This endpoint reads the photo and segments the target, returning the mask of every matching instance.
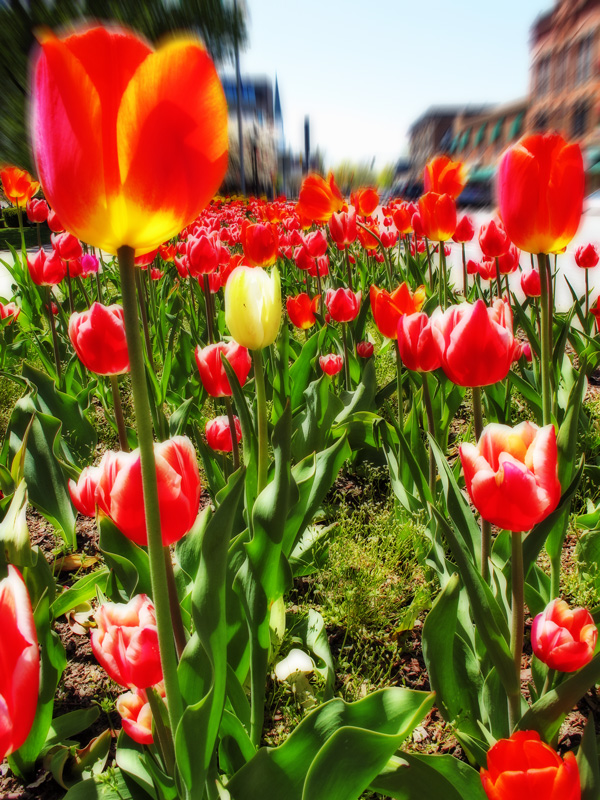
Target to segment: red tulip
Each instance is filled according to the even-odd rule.
[[[512,362],[514,347],[514,339],[512,329],[512,313],[509,305],[500,299],[496,299],[491,308],[487,308],[483,300],[477,300],[475,304],[464,303],[449,308],[443,313],[438,309],[432,317],[433,331],[442,359],[442,367],[449,380],[460,386],[473,387],[489,385],[504,379],[507,375]]]
[[[152,264],[158,253],[158,248],[152,250],[142,254],[135,257],[134,262],[135,266],[145,270],[150,264]]]
[[[380,234],[381,244],[386,248],[394,247],[398,240],[399,235],[397,231],[382,231]]]
[[[375,189],[369,187],[358,189],[351,197],[351,202],[354,206],[356,210],[356,213],[362,216],[371,216],[377,208],[379,204],[379,195]]]
[[[598,636],[598,629],[589,611],[583,608],[570,609],[565,600],[555,599],[550,602],[543,612],[534,617],[531,634],[531,640],[533,651],[537,658],[552,669],[564,672],[574,672],[590,662],[594,654]]]
[[[305,238],[305,243],[311,255],[316,258],[323,256],[327,253],[327,249],[328,245],[327,240],[324,234],[321,230],[317,230],[308,234]]]
[[[595,304],[590,309],[590,313],[594,316],[597,326],[600,330],[600,301],[597,297]]]
[[[175,257],[176,249],[175,244],[169,243],[162,243],[158,249],[160,255],[164,262],[173,262]]]
[[[463,243],[471,241],[474,237],[475,228],[472,220],[468,215],[463,215],[458,222],[452,240],[458,243]]]
[[[498,264],[501,275],[511,274],[518,269],[520,258],[520,252],[516,246],[511,243],[508,250],[503,254],[498,257]]]
[[[273,265],[277,258],[279,242],[277,228],[271,224],[251,224],[245,221],[241,231],[241,242],[245,257],[251,266],[260,266],[264,267]]]
[[[221,276],[218,272],[214,272],[206,276],[210,294],[214,294],[218,292],[221,287]],[[151,275],[152,279],[157,279],[163,277],[164,274],[158,270],[151,269]],[[205,288],[203,279],[199,284],[200,289],[204,292]],[[155,277],[154,273],[158,273]]]
[[[531,253],[553,253],[562,250],[572,239],[577,231],[581,218],[585,188],[585,180],[582,155],[578,144],[568,145],[559,134],[536,134],[524,138],[505,152],[498,169],[497,184],[499,211],[508,236],[521,249]]]
[[[524,800],[529,797],[533,800],[581,800],[580,776],[577,761],[572,752],[567,752],[563,760],[548,744],[541,741],[539,734],[535,731],[516,731],[510,738],[498,740],[487,753],[487,769],[481,768],[481,780],[488,800]]]
[[[218,188],[227,166],[227,104],[213,64],[203,46],[189,35],[184,38],[169,38],[157,52],[131,31],[116,26],[87,28],[62,38],[42,33],[40,51],[33,67],[32,130],[34,156],[46,197],[68,230],[82,240],[113,253],[126,244],[140,253],[155,249],[193,220]]]
[[[195,357],[202,383],[208,394],[213,397],[232,396],[232,390],[221,359],[221,353],[227,359],[238,379],[241,386],[245,384],[252,365],[252,360],[247,349],[233,341],[227,343],[221,342],[203,347],[197,346],[195,350]]]
[[[422,225],[423,235],[432,241],[445,241],[451,238],[456,229],[457,222],[456,205],[453,196],[449,194],[441,194],[433,192],[428,192],[419,199],[419,215]],[[413,227],[416,234],[415,220],[413,216]]]
[[[412,229],[416,237],[425,237],[425,231],[422,218],[418,210],[412,216],[411,221]],[[423,253],[424,247],[424,243],[418,243],[423,245],[423,250],[418,251]]]
[[[412,223],[412,219],[415,212],[415,207],[407,202],[403,202],[391,212],[394,224],[400,234],[405,234],[410,232],[413,230]]]
[[[65,261],[74,261],[82,256],[83,250],[81,243],[76,237],[69,233],[51,234],[52,245],[55,252]]]
[[[0,178],[4,192],[9,202],[13,205],[18,205],[23,209],[39,189],[40,183],[32,178],[28,172],[15,166],[8,166],[0,171]]]
[[[319,277],[323,277],[329,275],[329,259],[327,255],[322,255],[313,260],[313,263],[309,265],[307,271],[311,276],[316,278],[318,273]]]
[[[460,447],[460,455],[465,477],[466,488],[474,505],[485,520],[501,528],[516,532],[525,532],[541,521],[557,507],[561,494],[561,488],[558,476],[556,436],[554,425],[549,425],[540,429],[534,423],[524,422],[513,428],[505,425],[491,424],[485,428],[477,444],[463,443]]]
[[[342,195],[334,180],[333,174],[330,173],[327,181],[317,174],[310,174],[303,180],[296,209],[297,213],[311,222],[327,222],[333,213],[341,211],[344,204]]]
[[[372,285],[370,289],[370,297],[371,307],[376,326],[383,335],[391,339],[396,339],[398,322],[403,314],[413,314],[420,311],[426,298],[425,286],[419,286],[413,294],[407,283],[403,282],[391,293]]]
[[[343,359],[340,355],[332,353],[319,357],[319,363],[323,371],[330,377],[334,376],[342,370],[343,366]]]
[[[69,337],[80,360],[92,372],[103,375],[116,375],[129,371],[129,358],[125,330],[123,308],[119,305],[106,306],[96,302],[86,311],[72,314],[69,320]]]
[[[421,372],[429,372],[441,367],[441,355],[434,339],[431,321],[426,313],[411,313],[402,315],[398,321],[397,328],[398,346],[401,360],[409,370]]]
[[[97,627],[91,632],[91,645],[94,656],[112,679],[121,686],[143,688],[148,688],[162,680],[162,670],[160,660],[155,613],[153,604],[146,595],[141,594],[133,597],[127,604],[110,602],[102,604],[95,613],[94,618]]]
[[[448,156],[439,156],[426,164],[424,172],[424,193],[434,192],[440,194],[450,194],[454,199],[460,195],[466,183],[466,176],[465,165],[461,162],[453,162]]]
[[[0,758],[11,754],[25,742],[32,726],[37,708],[40,671],[38,644],[31,604],[26,586],[20,573],[15,567],[9,564],[7,577],[0,580],[0,625],[2,632],[0,639]]]
[[[26,205],[27,216],[30,221],[36,223],[43,223],[48,219],[49,209],[47,203],[42,199],[31,199]]]
[[[0,302],[0,320],[5,319],[9,319],[9,322],[6,324],[11,324],[20,315],[21,309],[13,302],[11,302],[4,304]]]
[[[62,261],[57,253],[53,251],[52,255],[48,256],[44,250],[40,249],[33,257],[27,255],[27,262],[31,279],[36,285],[43,286],[51,286],[59,283],[66,277],[66,264]]]
[[[53,209],[49,209],[48,217],[47,220],[48,226],[52,232],[57,233],[64,232],[64,227],[62,223],[59,219],[57,214]]]
[[[361,292],[355,293],[346,288],[340,288],[336,289],[328,289],[326,293],[325,302],[332,319],[338,322],[349,322],[356,318],[360,309],[361,298],[362,296]]]
[[[369,358],[373,355],[374,347],[372,343],[368,341],[362,341],[356,344],[356,349],[357,355],[361,358]]]
[[[320,295],[316,295],[312,300],[307,293],[303,293],[286,299],[286,306],[289,317],[293,325],[303,330],[305,330],[313,326],[316,321],[315,313],[319,307]]]
[[[511,243],[509,238],[502,224],[499,220],[493,219],[487,223],[482,224],[480,228],[478,238],[480,247],[485,257],[494,258],[502,255],[508,251]]]
[[[163,546],[167,546],[181,539],[192,527],[198,514],[200,495],[200,478],[194,448],[188,437],[178,436],[154,445]],[[143,498],[140,456],[139,448],[130,453],[110,451],[105,453],[99,466],[102,471],[97,487],[96,500],[98,507],[111,518],[118,529],[136,544],[147,546],[147,534]]]
[[[153,718],[146,691],[136,688],[131,691],[119,696],[116,701],[116,709],[121,717],[123,729],[128,736],[139,744],[148,745],[153,743],[152,724]],[[165,694],[164,683],[162,681],[152,688],[158,692],[165,702]]]
[[[524,293],[527,297],[537,297],[541,296],[541,285],[539,272],[534,269],[530,269],[530,270],[522,272],[520,278],[521,286]]]
[[[330,218],[328,224],[331,236],[337,247],[341,250],[345,249],[357,239],[356,211],[353,209],[352,211],[333,213]]]
[[[97,487],[102,471],[100,467],[88,466],[83,469],[76,484],[71,478],[68,483],[68,488],[71,500],[78,512],[85,516],[91,517],[95,517],[96,509],[96,493]]]
[[[596,246],[590,243],[591,244],[583,245],[577,248],[575,255],[575,261],[580,268],[587,269],[593,268],[597,265],[600,258],[600,255]]]
[[[375,250],[379,245],[378,239],[369,232],[372,231],[379,238],[380,234],[378,226],[376,222],[372,222],[367,225],[368,231],[363,227],[359,227],[357,232],[359,241],[364,248],[369,251]]]
[[[468,259],[466,266],[468,275],[474,275],[479,274],[479,263],[472,259]]]
[[[217,234],[211,234],[209,235],[203,234],[197,237],[190,237],[187,243],[186,256],[187,254],[187,264],[190,274],[195,277],[202,275],[214,273],[217,269],[219,261],[220,249],[220,244]]]
[[[232,452],[233,447],[232,442],[231,429],[228,416],[224,415],[215,418],[207,422],[205,428],[205,433],[208,445],[215,451],[224,452]],[[241,442],[242,436],[241,426],[237,416],[233,416],[237,442]]]

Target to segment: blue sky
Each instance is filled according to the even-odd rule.
[[[553,6],[551,0],[336,0],[247,0],[249,15],[249,45],[240,57],[243,74],[278,76],[287,142],[296,150],[302,146],[304,115],[311,119],[311,146],[320,145],[329,167],[345,159],[370,162],[375,156],[378,169],[407,151],[407,128],[430,104],[504,102],[524,96],[528,88],[529,30],[536,17]]]

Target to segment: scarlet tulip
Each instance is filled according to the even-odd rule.
[[[212,62],[200,42],[190,37],[170,38],[157,52],[131,31],[113,26],[86,28],[61,39],[44,33],[33,71],[32,130],[34,157],[45,194],[67,229],[82,240],[113,253],[124,244],[142,253],[156,248],[192,221],[207,203],[220,184],[227,165],[227,110],[225,98]]]
[[[482,224],[478,237],[480,247],[485,257],[494,258],[502,255],[507,252],[511,244],[510,239],[500,221],[493,219],[486,223]]]
[[[207,422],[205,428],[205,433],[208,445],[215,451],[224,452],[232,452],[233,447],[232,442],[231,429],[228,416],[224,415],[215,418]],[[240,422],[237,416],[233,416],[237,442],[239,443],[242,438],[242,434]]]
[[[252,361],[248,349],[233,341],[228,343],[222,342],[211,344],[203,348],[197,346],[195,350],[195,357],[202,383],[208,394],[213,397],[232,396],[232,390],[221,358],[221,354],[225,357],[231,366],[241,386],[245,384],[252,365]]]
[[[154,445],[163,546],[167,546],[179,540],[191,529],[198,513],[200,496],[200,478],[194,448],[188,437],[178,436]],[[129,453],[107,451],[100,462],[101,473],[96,490],[96,502],[101,511],[108,515],[122,533],[137,544],[146,546],[147,534],[143,498],[140,453],[139,448]]]
[[[316,258],[324,256],[327,252],[327,248],[328,246],[326,237],[321,230],[317,230],[308,234],[305,238],[305,243],[311,255]]]
[[[587,269],[595,267],[598,263],[600,259],[600,255],[595,245],[589,243],[589,244],[578,247],[575,253],[575,261],[580,268]]]
[[[273,268],[270,275],[260,267],[253,268],[241,266],[233,270],[227,281],[225,289],[225,319],[230,332],[235,341],[251,350],[259,350],[273,343],[277,336],[280,326],[282,310],[280,277],[277,268]]]
[[[540,429],[534,423],[524,422],[513,428],[505,425],[491,424],[485,428],[477,444],[463,443],[460,447],[460,455],[465,477],[466,488],[473,503],[484,519],[494,525],[515,532],[525,532],[541,521],[557,507],[561,494],[561,488],[558,476],[556,434],[553,424]]]
[[[151,708],[147,696],[147,692],[143,689],[136,688],[131,691],[119,696],[116,701],[116,709],[121,717],[123,729],[128,736],[139,744],[148,745],[153,743],[152,724],[153,719]],[[165,703],[165,693],[164,685],[162,681],[152,688],[159,693]]]
[[[317,257],[313,262],[313,263],[308,266],[308,272],[311,276],[316,278],[318,273],[318,277],[323,277],[329,275],[329,259],[327,255]]]
[[[397,328],[398,347],[401,360],[409,370],[421,372],[429,372],[441,367],[441,355],[434,339],[432,324],[427,314],[423,313],[409,313],[401,316],[398,321]]]
[[[31,279],[36,285],[45,286],[51,286],[59,283],[66,277],[66,265],[61,259],[57,253],[53,251],[52,255],[48,256],[44,250],[40,249],[34,256],[27,255],[27,262]]]
[[[78,512],[85,516],[91,517],[95,517],[96,509],[96,493],[97,487],[102,471],[100,467],[88,466],[83,469],[76,484],[71,478],[68,483],[68,488],[71,500]]]
[[[542,742],[537,731],[516,731],[510,738],[498,740],[487,753],[487,769],[481,768],[481,780],[488,800],[521,800],[525,798],[544,800],[581,800],[580,776],[577,761],[572,752],[567,752],[563,760],[548,744]]]
[[[336,289],[328,289],[326,293],[325,302],[331,318],[337,322],[349,322],[356,318],[359,313],[362,294],[361,292],[355,293],[351,290],[346,288],[340,288]]]
[[[358,189],[351,197],[351,202],[354,206],[356,210],[356,213],[362,216],[371,216],[377,208],[379,204],[379,195],[375,189],[368,187],[366,188]]]
[[[353,209],[352,211],[333,213],[330,218],[328,224],[331,236],[337,247],[341,250],[345,249],[357,239],[356,211]]]
[[[387,291],[374,286],[370,287],[370,297],[371,307],[375,323],[382,334],[388,338],[397,339],[398,322],[403,314],[413,314],[421,310],[426,297],[425,286],[419,286],[413,294],[407,283],[403,282],[391,294]]]
[[[445,241],[451,238],[456,229],[457,221],[456,205],[453,196],[449,194],[441,194],[433,192],[428,192],[419,199],[419,215],[422,225],[423,233],[430,241]],[[413,216],[413,227],[416,234],[417,230]]]
[[[339,373],[343,367],[343,357],[337,354],[327,354],[319,357],[319,363],[323,372],[324,372],[331,377]]]
[[[318,311],[320,295],[315,296],[312,300],[305,292],[300,294],[286,299],[286,306],[289,318],[294,325],[300,329],[305,330],[313,326],[316,321],[315,312]]]
[[[154,605],[146,595],[141,594],[133,597],[127,604],[110,602],[100,605],[94,616],[96,627],[91,634],[91,646],[95,657],[114,682],[126,687],[148,688],[162,680],[162,670],[160,660]]]
[[[477,300],[475,304],[464,303],[448,308],[443,314],[439,309],[432,315],[433,332],[442,360],[442,368],[449,379],[458,386],[473,387],[490,385],[504,379],[507,375],[513,359],[514,343],[512,328],[512,313],[509,305],[500,299],[496,299],[491,307],[487,308],[483,300]]]
[[[48,217],[47,220],[48,226],[52,232],[59,233],[65,230],[63,225],[55,211],[53,209],[49,209]]]
[[[600,302],[597,297],[595,304],[589,309],[590,313],[594,316],[596,323],[598,329],[600,329]]]
[[[9,202],[13,205],[18,205],[23,208],[31,199],[39,189],[40,185],[38,181],[34,180],[28,172],[15,166],[8,166],[0,171],[0,178],[4,192]]]
[[[250,265],[264,267],[273,265],[277,258],[279,243],[279,239],[276,226],[271,224],[251,224],[245,221],[241,231],[241,242],[246,259]]]
[[[197,237],[192,237],[188,240],[186,252],[189,271],[194,277],[214,273],[217,269],[219,261],[220,242],[216,234],[207,235],[203,234]]]
[[[136,267],[139,267],[144,270],[151,264],[152,264],[158,253],[158,248],[152,250],[142,254],[135,257],[134,262]]]
[[[458,222],[453,237],[453,241],[459,243],[463,243],[471,241],[474,237],[475,228],[472,220],[468,215],[463,215]]]
[[[415,212],[414,205],[404,202],[392,211],[392,218],[395,226],[400,234],[405,234],[410,232],[413,230],[412,223],[412,218]]]
[[[311,221],[320,222],[328,222],[332,214],[342,210],[344,203],[342,195],[334,180],[333,174],[329,173],[327,181],[317,174],[310,174],[303,180],[296,209],[297,213]]]
[[[369,358],[373,355],[374,347],[372,343],[368,341],[361,341],[356,345],[356,349],[357,355],[361,358]]]
[[[585,187],[585,179],[582,155],[578,144],[567,144],[559,134],[536,134],[524,138],[505,152],[498,169],[497,186],[499,210],[507,234],[517,247],[531,253],[552,253],[560,251],[571,241],[578,229],[582,212]]]
[[[42,199],[31,199],[26,205],[27,216],[30,221],[36,223],[42,223],[46,221],[48,217],[49,209],[47,203]]]
[[[38,644],[31,603],[23,578],[17,568],[9,564],[7,577],[0,580],[0,626],[2,633],[0,640],[0,741],[0,757],[10,755],[25,742],[32,726],[37,708],[40,671]]]
[[[589,611],[583,608],[570,608],[563,599],[555,599],[550,602],[543,612],[534,617],[531,634],[531,640],[533,651],[537,658],[552,669],[564,672],[574,672],[590,662],[594,654],[598,636],[598,629]]]
[[[511,243],[507,251],[498,257],[498,265],[501,275],[506,275],[511,274],[518,269],[520,258],[520,252],[516,246]]]
[[[424,172],[424,193],[433,192],[440,194],[448,194],[455,198],[459,196],[463,190],[466,183],[466,176],[465,165],[461,162],[454,162],[447,156],[439,156],[426,164]]]
[[[175,244],[169,243],[163,243],[159,248],[159,253],[164,262],[173,262],[175,257],[176,249]]]
[[[520,279],[522,290],[527,297],[539,297],[541,294],[541,285],[539,272],[534,269],[530,269],[530,270],[522,272]]]
[[[116,375],[129,371],[129,358],[125,330],[123,308],[119,305],[106,306],[96,302],[86,311],[72,314],[69,320],[69,337],[80,360],[92,372],[103,375]]]

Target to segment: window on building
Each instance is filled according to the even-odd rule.
[[[548,91],[550,87],[550,68],[551,64],[549,56],[546,56],[539,60],[537,71],[536,91],[538,95],[545,95]]]
[[[534,129],[537,131],[544,131],[548,126],[548,115],[544,112],[540,112],[536,117],[534,123]]]
[[[586,131],[588,119],[588,108],[586,104],[581,104],[576,106],[573,113],[572,122],[572,135],[575,137],[580,137],[584,135]]]
[[[566,88],[567,80],[568,50],[564,49],[556,54],[555,58],[554,79],[554,90],[557,94]]]
[[[577,53],[576,82],[579,84],[583,83],[590,79],[591,75],[593,40],[593,36],[589,35],[581,40],[578,46]]]

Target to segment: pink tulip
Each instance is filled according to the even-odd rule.
[[[221,452],[232,452],[233,446],[229,419],[227,415],[223,415],[215,418],[207,422],[205,428],[205,433],[208,444],[213,450]],[[237,442],[241,442],[242,436],[241,426],[237,416],[233,416]]]
[[[123,729],[128,736],[139,744],[149,745],[153,743],[152,726],[152,714],[146,691],[142,689],[137,688],[118,697],[116,703],[116,710],[121,716]],[[160,682],[152,688],[159,693],[165,703],[165,694],[164,683]]]
[[[96,509],[96,488],[102,472],[101,467],[88,466],[83,469],[77,482],[70,479],[68,483],[68,488],[71,500],[78,512],[85,516],[91,517],[95,517]]]
[[[319,363],[323,372],[330,376],[334,376],[340,372],[343,367],[343,357],[337,354],[327,354],[319,357]]]

